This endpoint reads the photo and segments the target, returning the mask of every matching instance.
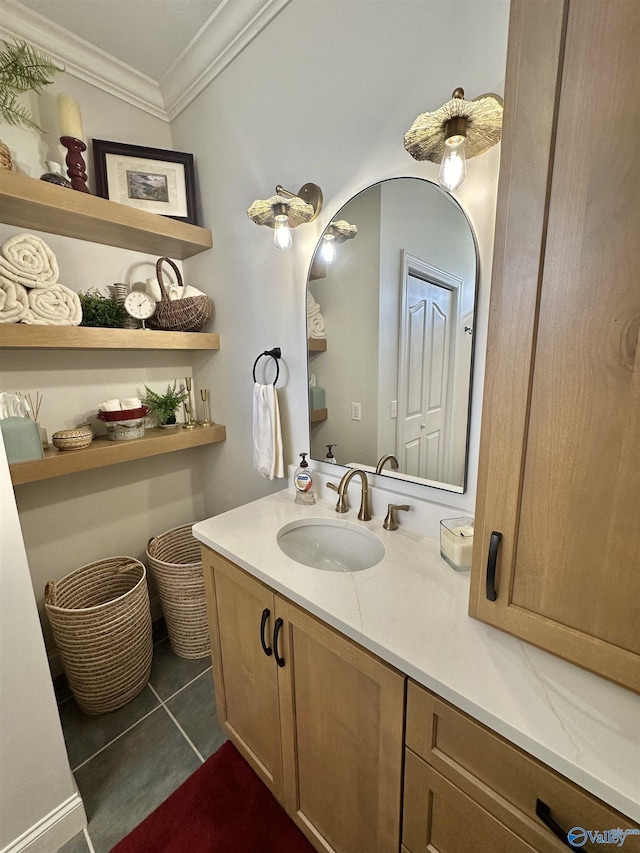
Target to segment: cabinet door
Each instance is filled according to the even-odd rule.
[[[240,751],[281,802],[283,794],[277,669],[273,654],[265,654],[262,639],[268,651],[272,649],[274,622],[274,596],[270,589],[217,554],[203,548],[203,565],[212,643],[212,653],[217,709],[220,722]]]
[[[277,616],[283,619],[283,629],[278,651],[286,665],[279,670],[286,808],[317,849],[342,853],[397,853],[400,843],[400,811],[403,722],[405,678],[390,667],[298,608],[276,596]]]
[[[640,97],[640,6],[636,0],[513,0],[510,24],[505,115],[483,419],[470,614],[634,690],[640,691],[640,596],[637,591],[640,556],[640,353],[637,342],[640,319],[640,198],[640,111],[620,109],[618,94],[636,105]],[[487,587],[493,533],[502,534],[495,563],[496,601]]]
[[[407,749],[405,761],[405,789],[403,831],[403,845],[409,853],[460,853],[467,850],[476,853],[535,853],[535,849],[525,842],[411,751]]]

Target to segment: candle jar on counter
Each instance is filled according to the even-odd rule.
[[[440,552],[443,559],[455,570],[465,570],[471,568],[474,530],[474,519],[470,517],[461,517],[450,519],[440,520]]]

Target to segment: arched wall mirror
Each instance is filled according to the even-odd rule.
[[[474,332],[478,271],[476,241],[467,217],[455,199],[432,182],[418,178],[394,178],[375,184],[355,195],[330,220],[356,226],[356,236],[335,239],[336,258],[329,265],[321,258],[329,223],[316,248],[307,281],[308,306],[318,302],[321,320],[307,321],[322,338],[309,338],[309,381],[318,390],[310,391],[310,446],[312,459],[326,461],[328,445],[334,445],[332,452],[338,464],[374,471],[385,456],[383,475],[463,494],[466,484]]]

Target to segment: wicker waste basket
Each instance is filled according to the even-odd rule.
[[[88,714],[102,714],[119,708],[135,697],[148,683],[152,660],[152,628],[145,565],[130,557],[118,556],[88,564],[71,572],[58,581],[47,583],[45,591],[45,606],[69,685],[80,708]]]
[[[172,649],[180,657],[191,659],[203,658],[211,654],[201,556],[200,543],[192,535],[190,523],[168,531],[149,540],[146,553],[148,565],[157,587]]]

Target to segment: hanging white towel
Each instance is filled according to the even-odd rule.
[[[254,466],[260,475],[271,480],[284,477],[283,449],[278,401],[275,385],[266,385],[255,382],[253,393],[253,458]]]

